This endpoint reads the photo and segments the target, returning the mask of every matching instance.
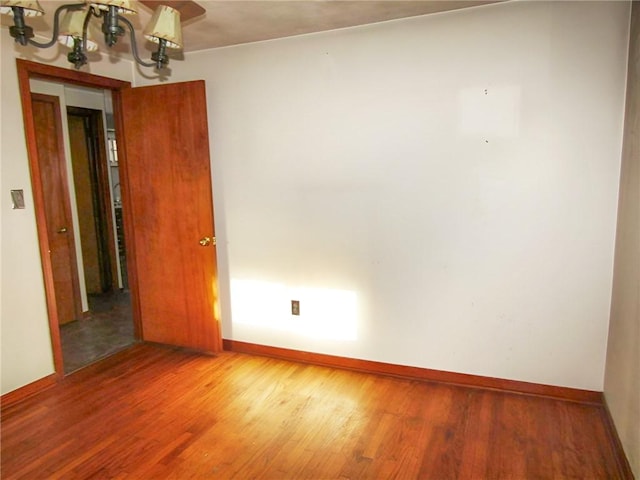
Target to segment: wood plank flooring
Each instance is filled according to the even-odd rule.
[[[386,377],[227,352],[214,358],[154,345],[138,345],[67,377],[60,385],[1,411],[1,469],[3,479],[105,478],[128,479],[229,479],[508,479],[553,478],[606,479],[623,478],[610,443],[602,406]]]

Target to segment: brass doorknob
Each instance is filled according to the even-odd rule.
[[[56,232],[61,234],[63,233],[66,233],[67,232],[67,228],[65,227],[63,227],[61,228]]]
[[[211,238],[212,237],[203,237],[203,238],[199,240],[199,244],[204,247],[209,246],[212,242],[215,246],[215,237]]]

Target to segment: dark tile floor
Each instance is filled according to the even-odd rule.
[[[60,330],[65,373],[69,373],[130,346],[135,342],[130,295],[128,291],[118,292],[96,295],[89,295],[89,318],[62,325]]]

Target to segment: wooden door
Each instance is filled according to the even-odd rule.
[[[68,190],[68,181],[63,144],[62,121],[58,97],[31,93],[33,118],[43,194],[46,225],[49,241],[49,253],[52,267],[54,291],[59,322],[63,324],[81,318],[81,307],[77,263]]]
[[[128,224],[135,265],[141,331],[143,340],[186,347],[206,352],[218,352],[222,350],[219,320],[217,316],[217,277],[206,103],[204,81],[198,81],[122,90],[121,98],[123,133],[119,146],[122,167],[126,172],[127,183],[123,191],[123,200],[129,208]]]
[[[75,192],[81,242],[81,257],[83,262],[85,286],[88,294],[98,294],[112,291],[117,277],[116,250],[111,212],[111,195],[109,189],[107,158],[102,119],[102,111],[76,107],[67,107],[67,115]]]

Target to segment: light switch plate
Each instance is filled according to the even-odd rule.
[[[291,314],[294,315],[300,315],[300,302],[297,300],[291,300]]]
[[[20,190],[11,190],[12,205],[12,209],[25,209],[23,189],[18,189]]]

